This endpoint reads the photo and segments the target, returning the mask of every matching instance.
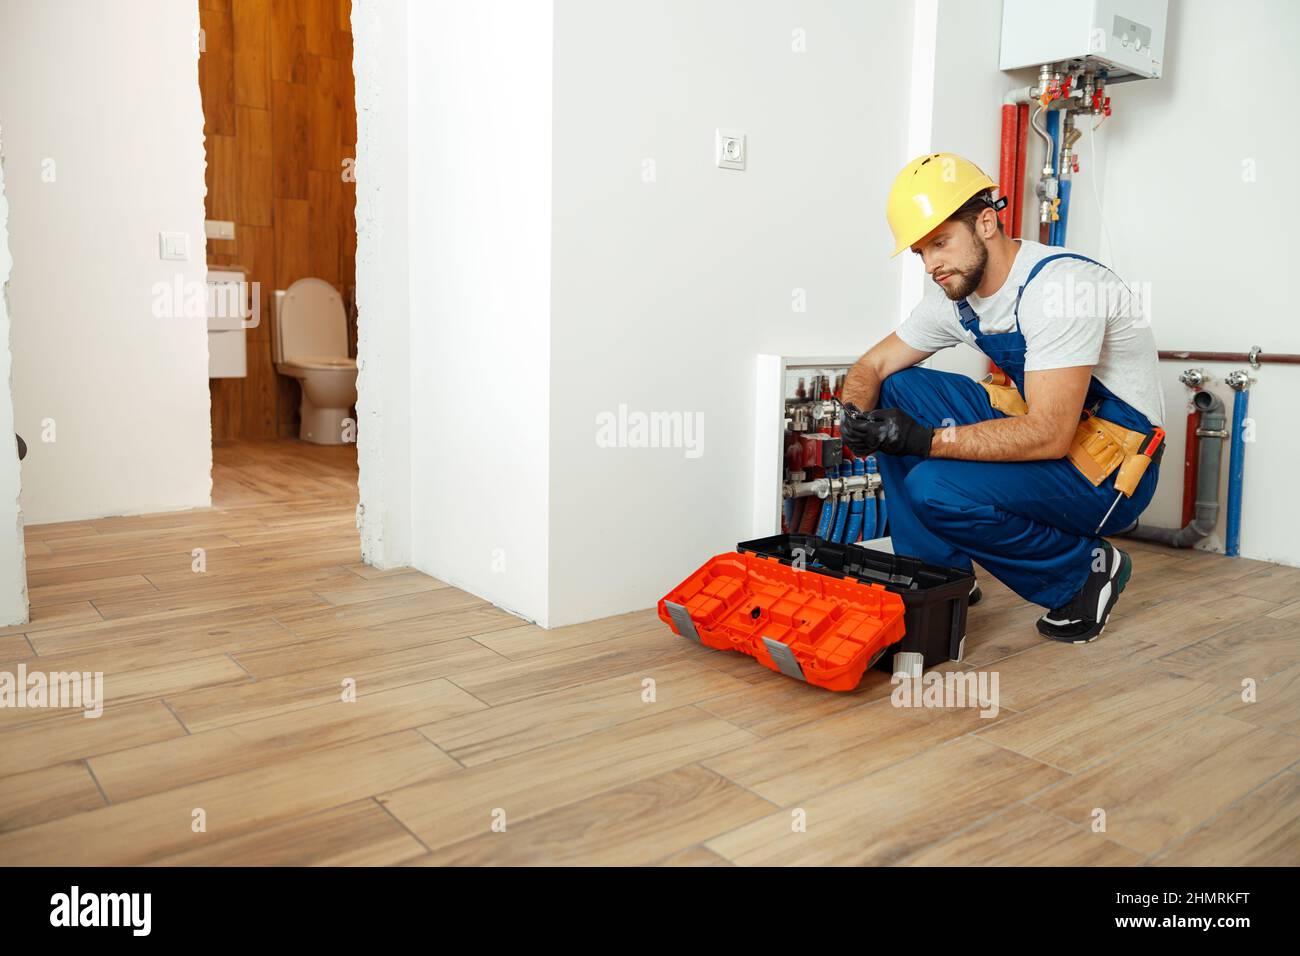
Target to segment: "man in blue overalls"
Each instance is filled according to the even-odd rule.
[[[922,258],[929,278],[924,298],[903,324],[864,355],[851,370],[844,385],[843,440],[858,455],[875,453],[888,499],[893,550],[932,563],[969,570],[976,561],[1020,596],[1049,610],[1038,621],[1038,631],[1053,640],[1083,644],[1098,637],[1131,574],[1131,558],[1099,535],[1134,523],[1156,489],[1164,412],[1154,340],[1134,296],[1112,272],[1085,256],[1004,235],[997,217],[1006,199],[993,200],[994,183],[974,165],[951,153],[918,157],[896,178],[887,209],[898,253],[907,248]],[[963,342],[985,353],[1004,375],[983,381],[915,366],[937,350]]]

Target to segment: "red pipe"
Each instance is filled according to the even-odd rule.
[[[823,502],[816,498],[808,498],[806,506],[797,529],[799,534],[816,534],[819,525]]]
[[[1003,104],[1001,111],[1000,163],[999,172],[999,192],[1009,200],[1000,217],[1004,233],[1013,239],[1019,235],[1019,227],[1026,132],[1021,123],[1027,122],[1027,105],[1023,111],[1015,104]],[[989,370],[996,375],[1001,372],[994,362],[989,360]]]
[[[1017,124],[1018,136],[1016,154],[1014,200],[1015,211],[1012,218],[1013,230],[1011,234],[1012,238],[1021,238],[1023,216],[1027,138],[1029,123],[1029,104],[1019,104],[1018,109],[1018,117]]]
[[[793,513],[790,523],[789,531],[792,533],[797,532],[801,526],[803,514],[806,509],[806,498],[795,498]]]
[[[1184,480],[1181,527],[1188,527],[1195,515],[1195,505],[1198,479],[1199,443],[1198,429],[1200,420],[1200,412],[1193,406],[1187,418],[1185,449]]]
[[[998,186],[1000,194],[1008,199],[1007,205],[999,215],[1004,232],[1010,237],[1014,220],[1016,145],[1018,137],[1017,120],[1017,107],[1013,104],[1003,104],[1001,112],[1001,148]]]

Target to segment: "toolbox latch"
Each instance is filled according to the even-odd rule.
[[[787,676],[806,681],[806,678],[799,663],[795,658],[789,646],[777,640],[764,636],[762,639],[773,661],[777,666],[779,671]]]
[[[680,635],[702,645],[702,642],[697,632],[690,614],[684,606],[668,601],[664,601],[665,607],[672,621]]]

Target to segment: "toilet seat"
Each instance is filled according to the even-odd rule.
[[[295,367],[306,370],[352,369],[356,369],[356,359],[347,357],[321,356],[304,356],[282,363],[288,367]]]

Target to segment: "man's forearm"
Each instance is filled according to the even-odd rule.
[[[852,404],[863,411],[870,411],[874,409],[878,400],[881,380],[873,364],[864,356],[853,365],[846,376],[840,399],[846,404]]]
[[[1068,442],[1063,446],[1059,427],[1051,422],[1026,415],[990,420],[963,426],[936,424],[931,446],[931,457],[980,461],[1016,461],[1049,460],[1063,457],[1068,452]]]

